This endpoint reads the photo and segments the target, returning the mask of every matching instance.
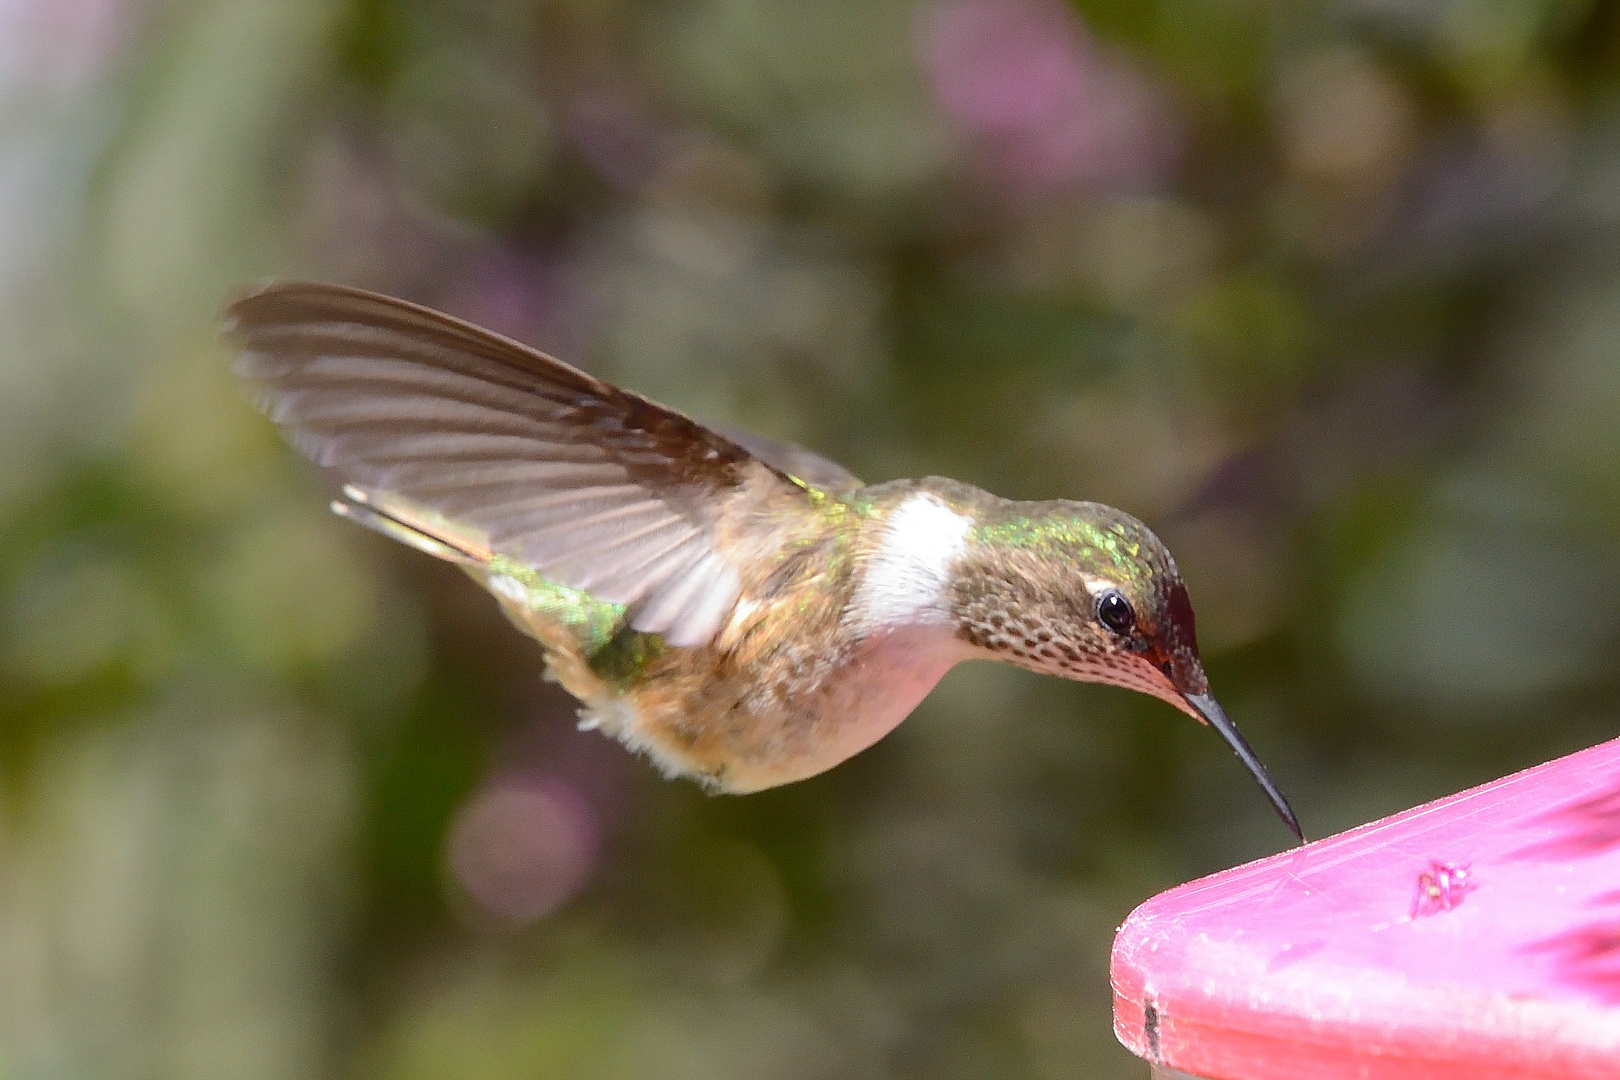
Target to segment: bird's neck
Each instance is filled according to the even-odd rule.
[[[872,532],[848,608],[845,624],[863,637],[900,631],[926,631],[954,638],[958,627],[955,609],[958,576],[977,542],[974,537],[978,519],[973,507],[926,483],[897,493],[892,508],[871,526]]]

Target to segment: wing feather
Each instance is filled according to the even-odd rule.
[[[519,559],[546,577],[630,608],[630,625],[664,635],[672,645],[699,645],[711,639],[737,600],[739,575],[713,547],[716,525],[746,480],[765,475],[786,490],[795,488],[776,463],[761,459],[737,441],[526,347],[430,310],[379,295],[329,285],[274,283],[250,292],[229,307],[227,330],[240,348],[237,369],[251,385],[262,409],[287,430],[294,445],[352,485],[353,516],[366,521],[365,506],[391,507],[404,521],[442,521],[453,538],[476,537],[475,549]],[[452,543],[459,562],[472,540]],[[842,480],[850,476],[834,464],[823,471]]]
[[[798,444],[772,439],[728,425],[717,425],[717,430],[781,473],[794,476],[812,486],[836,495],[848,495],[865,483],[841,465]]]

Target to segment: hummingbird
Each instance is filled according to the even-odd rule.
[[[1211,691],[1200,659],[1189,593],[1167,548],[1141,521],[1110,506],[1078,500],[1014,501],[942,476],[866,484],[837,463],[803,448],[704,424],[504,337],[428,308],[358,289],[316,283],[274,282],[247,290],[227,308],[224,331],[256,401],[301,452],[343,481],[333,512],[464,569],[543,650],[545,673],[581,702],[580,727],[601,729],[672,776],[690,777],[716,792],[753,792],[820,774],[870,746],[907,717],[951,667],[969,659],[1000,661],[1039,673],[1124,687],[1163,699],[1218,732],[1247,768],[1293,835],[1304,841],[1294,812]]]

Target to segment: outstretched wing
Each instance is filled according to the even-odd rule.
[[[729,496],[748,483],[794,484],[737,443],[681,415],[510,340],[423,307],[359,290],[309,283],[276,283],[257,289],[229,305],[225,332],[241,347],[236,370],[254,386],[260,405],[313,461],[336,470],[366,502],[383,507],[409,504],[454,525],[462,536],[475,529],[490,552],[518,560],[559,583],[630,609],[632,626],[683,647],[708,642],[738,598],[739,576],[713,548],[714,529]]]

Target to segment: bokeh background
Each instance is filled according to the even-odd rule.
[[[1106,963],[1113,927],[1156,890],[1283,847],[1287,834],[1221,742],[1159,702],[977,664],[955,671],[900,731],[831,775],[749,798],[711,798],[572,728],[572,702],[540,680],[537,651],[458,573],[328,516],[325,484],[244,401],[215,337],[219,305],[235,282],[279,274],[346,281],[445,307],[699,415],[807,443],[873,480],[941,472],[1017,497],[1095,497],[1134,511],[1164,535],[1189,579],[1214,686],[1318,836],[1613,736],[1620,678],[1620,2],[1593,0],[5,0],[0,3],[0,1076],[7,1080],[1040,1078],[1143,1077],[1111,1037]]]

